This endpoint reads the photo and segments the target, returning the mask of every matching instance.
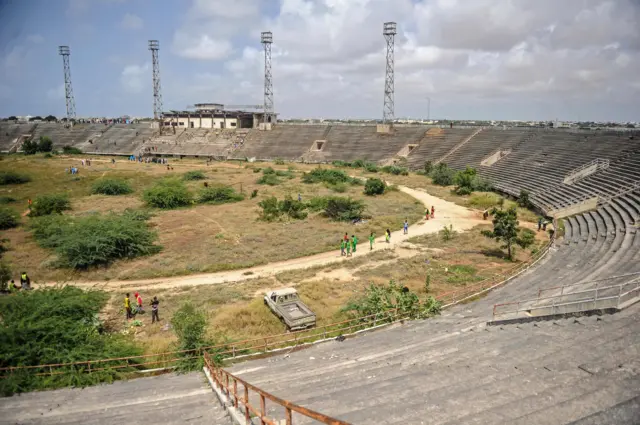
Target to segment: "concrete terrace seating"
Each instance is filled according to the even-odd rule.
[[[187,129],[175,135],[161,136],[155,137],[144,144],[141,149],[142,154],[184,156],[226,157],[235,145],[242,143],[245,133],[241,130],[191,129]]]
[[[93,140],[91,146],[87,146],[82,150],[90,153],[124,155],[129,155],[137,153],[143,143],[151,138],[157,130],[151,127],[149,123],[141,123],[139,124],[113,124],[105,131],[99,139]]]
[[[66,424],[89,425],[109,425],[118,423],[127,424],[134,417],[156,424],[231,425],[230,419],[201,375],[196,372],[184,375],[167,375],[116,382],[112,384],[83,388],[72,388],[23,394],[0,400],[0,412],[6,423],[19,424]]]
[[[509,129],[505,130],[499,129],[485,129],[479,133],[465,145],[448,157],[444,162],[451,167],[457,169],[463,169],[468,166],[479,169],[483,160],[492,154],[499,150],[507,150],[513,148],[525,139],[531,132],[518,129]]]
[[[637,322],[640,318],[640,307],[636,306],[614,316],[574,318],[546,322],[498,327],[484,326],[483,318],[467,314],[467,305],[448,311],[441,317],[407,324],[361,336],[342,342],[329,342],[298,352],[234,365],[231,372],[274,395],[354,424],[382,423],[387,424],[568,424],[599,412],[607,411],[638,396],[640,385],[638,351],[640,344]],[[293,415],[295,424],[311,423],[303,418]]]
[[[473,134],[478,128],[448,129],[431,128],[433,129],[424,129],[423,137],[419,140],[418,145],[407,158],[407,164],[412,169],[422,169],[426,161],[436,161],[446,154],[458,144]]]
[[[262,131],[255,129],[251,129],[244,140],[244,144],[235,150],[230,156],[235,159],[254,158],[260,160],[265,160],[279,158],[292,161],[300,159],[311,147],[314,141],[322,139],[327,127],[323,125],[309,125],[299,126],[275,125],[271,131]]]
[[[27,134],[31,134],[36,126],[36,124],[22,124],[4,123],[0,123],[0,151],[5,152],[9,151],[20,137],[21,136]]]

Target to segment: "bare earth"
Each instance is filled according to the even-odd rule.
[[[131,288],[138,290],[146,288],[161,289],[168,289],[186,286],[207,285],[238,282],[249,279],[269,277],[282,272],[326,265],[343,261],[348,261],[354,257],[346,258],[340,256],[339,248],[337,250],[306,257],[277,262],[255,267],[222,272],[140,280],[84,281],[70,281],[65,283],[81,287],[111,290]],[[358,256],[386,249],[396,250],[399,245],[411,237],[438,232],[445,226],[452,225],[455,231],[465,231],[483,222],[479,212],[455,204],[430,195],[425,191],[399,186],[400,190],[422,202],[426,209],[435,206],[435,220],[423,220],[410,226],[408,235],[403,235],[403,230],[392,232],[390,244],[385,243],[383,236],[376,239],[373,251],[369,251],[369,240],[360,240]]]

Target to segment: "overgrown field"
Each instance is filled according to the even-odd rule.
[[[409,196],[397,191],[391,191],[375,197],[365,196],[363,183],[342,186],[324,182],[302,183],[302,172],[294,167],[279,166],[271,175],[264,164],[215,164],[207,167],[203,160],[172,160],[173,172],[161,165],[132,162],[119,158],[112,165],[109,158],[93,158],[91,167],[81,167],[79,157],[53,157],[10,155],[0,160],[0,172],[13,171],[31,179],[23,183],[0,185],[0,197],[10,198],[14,201],[2,206],[21,216],[19,226],[5,231],[9,249],[3,256],[16,273],[26,269],[34,282],[45,281],[124,279],[170,276],[235,269],[315,254],[336,248],[340,236],[347,232],[356,233],[363,241],[371,231],[382,234],[386,228],[399,229],[406,218],[413,223],[422,215],[422,206]],[[29,198],[34,201],[34,214],[43,201],[38,196],[62,193],[70,202],[70,210],[62,210],[63,215],[77,219],[96,214],[121,213],[126,210],[145,210],[152,214],[146,225],[157,237],[156,244],[161,250],[140,249],[137,255],[129,255],[129,251],[108,261],[96,261],[98,268],[60,256],[63,249],[36,239],[31,228],[34,218],[26,216]],[[309,209],[307,217],[301,220],[291,219],[286,215],[274,221],[261,220],[259,203],[272,197],[281,200],[288,196],[297,202],[299,193],[303,203],[330,196],[350,197],[365,203],[365,223],[356,226],[325,217],[322,211]],[[273,185],[258,183],[265,174],[275,176],[278,181]],[[79,174],[72,175],[64,171],[72,166],[79,167]],[[59,267],[65,264],[79,264],[79,267]]]

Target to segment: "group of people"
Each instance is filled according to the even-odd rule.
[[[425,216],[425,220],[434,219],[435,217],[435,208],[433,205],[430,210],[428,208],[426,211]]]
[[[142,298],[138,291],[134,293],[135,301],[135,307],[132,307],[130,297],[130,293],[126,293],[124,300],[124,307],[126,315],[127,320],[134,318],[138,314],[144,313],[143,303]],[[154,296],[152,302],[150,303],[152,316],[152,323],[159,322],[159,312],[158,308],[159,304],[158,298]]]
[[[340,242],[341,256],[348,256],[346,257],[352,256],[352,253],[355,254],[357,248],[358,238],[353,234],[350,240],[346,231],[344,235]]]
[[[23,271],[20,275],[20,286],[17,286],[14,280],[13,279],[9,282],[8,289],[10,293],[14,293],[18,291],[19,290],[30,290],[32,289],[31,285],[31,281],[27,273]]]

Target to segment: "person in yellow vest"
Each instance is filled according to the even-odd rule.
[[[22,272],[20,278],[20,280],[21,288],[27,290],[31,289],[30,283],[30,279],[26,272]]]
[[[131,294],[127,293],[124,300],[124,305],[126,313],[126,318],[127,320],[132,318],[132,313],[130,301],[130,295]]]

